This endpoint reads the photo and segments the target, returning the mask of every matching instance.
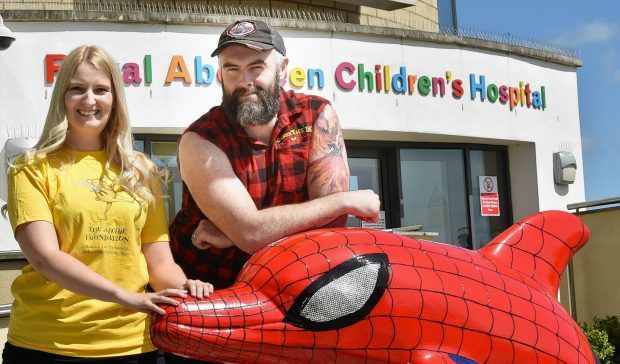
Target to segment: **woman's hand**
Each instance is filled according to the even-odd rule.
[[[212,292],[213,294],[214,289],[213,285],[207,282],[203,282],[199,280],[188,279],[181,287],[190,294],[190,295],[199,299],[203,299],[204,297],[208,297]]]
[[[119,302],[126,307],[142,312],[148,313],[150,311],[163,315],[166,311],[157,305],[159,304],[168,304],[174,306],[178,306],[179,302],[169,296],[183,297],[182,298],[187,297],[187,292],[182,289],[166,289],[158,292],[137,293],[124,290],[119,294]]]
[[[201,299],[208,296],[213,292],[214,288],[212,284],[198,280],[187,279],[179,288],[171,288],[162,290],[157,292],[137,293],[131,292],[124,290],[119,296],[119,302],[126,307],[142,312],[147,312],[152,311],[159,314],[164,314],[166,311],[157,305],[161,304],[166,304],[174,306],[178,306],[179,302],[170,296],[174,296],[183,298],[187,297],[188,291],[191,296]]]

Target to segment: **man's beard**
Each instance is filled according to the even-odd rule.
[[[279,89],[280,79],[277,73],[271,90],[267,90],[253,85],[248,88],[234,90],[232,94],[227,94],[222,83],[223,96],[221,105],[229,121],[243,127],[261,125],[268,123],[276,116],[279,110]],[[256,94],[257,99],[253,100],[248,99],[240,101],[238,95],[249,93]]]

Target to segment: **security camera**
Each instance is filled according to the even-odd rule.
[[[3,20],[0,14],[0,50],[5,50],[10,47],[10,46],[14,40],[15,42],[15,38],[12,32],[3,24]]]

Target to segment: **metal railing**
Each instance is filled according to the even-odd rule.
[[[580,209],[591,207],[600,207],[610,205],[620,204],[620,197],[614,197],[616,198],[611,198],[596,200],[589,201],[585,202],[569,204],[567,205],[567,209],[574,210],[578,213]]]
[[[128,0],[115,1],[105,0],[84,0],[68,2],[60,0],[54,1],[26,1],[6,0],[0,3],[0,9],[9,10],[56,10],[135,13],[165,13],[169,14],[222,15],[270,18],[279,18],[310,21],[337,22],[342,23],[347,21],[347,12],[336,9],[325,8],[317,9],[304,9],[284,8],[256,5],[211,4],[206,2],[200,3],[196,2],[144,1],[139,2]]]
[[[571,259],[567,266],[568,284],[567,289],[569,304],[569,312],[574,319],[577,320],[577,306],[575,290],[575,282],[573,260]],[[620,197],[614,197],[616,198],[611,198],[595,200],[584,202],[568,204],[567,207],[568,210],[575,210],[575,214],[579,214],[580,210],[581,209],[593,207],[597,208],[620,204]]]
[[[212,15],[241,16],[265,18],[272,18],[339,23],[347,23],[349,11],[325,7],[312,9],[280,7],[268,5],[252,4],[244,4],[238,5],[215,3],[208,1],[199,2],[179,1],[163,1],[159,0],[149,1],[123,0],[78,0],[74,1],[58,0],[2,0],[0,4],[0,10],[57,10],[91,12],[153,13],[180,15]],[[552,43],[507,33],[494,32],[465,27],[439,27],[439,34],[482,40],[517,46],[554,53],[577,59],[581,58],[578,50]],[[424,31],[437,32],[436,22],[431,28],[428,23],[411,20],[405,24],[398,24],[405,29],[414,29]]]
[[[23,254],[20,250],[15,250],[11,251],[4,251],[0,252],[0,261],[8,261],[21,260],[25,259],[25,258]]]
[[[473,28],[461,27],[456,28],[450,27],[440,27],[440,33],[449,36],[456,36],[489,41],[511,45],[539,50],[563,55],[571,58],[580,59],[580,52],[576,49],[555,44],[551,42],[547,42],[527,37],[516,35],[509,33],[500,33],[481,30]]]
[[[0,307],[0,318],[6,318],[10,316],[11,308],[12,308],[12,304],[1,304]]]
[[[25,258],[21,251],[16,250],[14,251],[8,251],[0,252],[0,262],[7,261],[24,260]],[[0,319],[9,317],[11,312],[12,304],[9,303],[5,304],[0,304]]]

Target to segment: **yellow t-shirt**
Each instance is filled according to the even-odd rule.
[[[114,183],[118,169],[113,169],[113,175],[107,175],[105,170],[106,152],[78,152],[65,148],[40,160],[18,168],[12,168],[9,175],[8,212],[13,229],[24,223],[34,221],[49,221],[56,229],[60,249],[78,259],[94,271],[130,291],[144,292],[148,281],[146,261],[141,249],[142,242],[169,241],[163,201],[147,206],[141,205],[119,186]],[[128,309],[118,304],[96,300],[64,289],[35,271],[31,265],[26,265],[12,284],[13,303],[7,341],[16,346],[69,356],[86,357],[104,357],[136,354],[156,350],[150,341],[147,314]]]

